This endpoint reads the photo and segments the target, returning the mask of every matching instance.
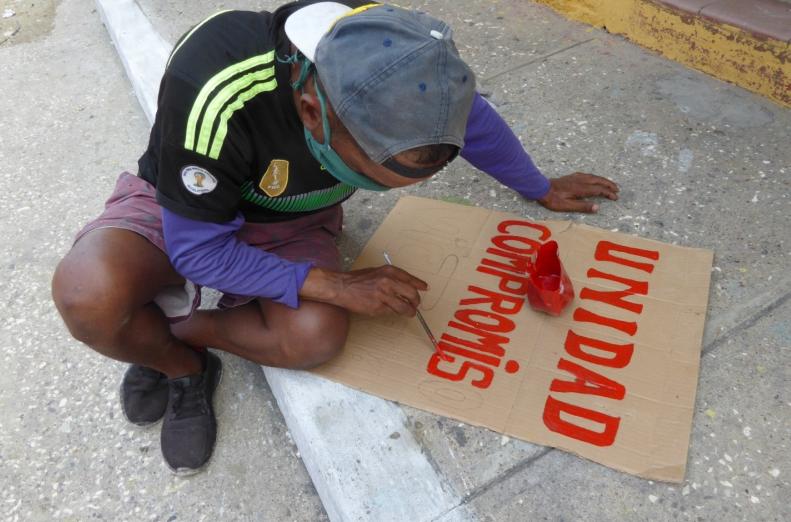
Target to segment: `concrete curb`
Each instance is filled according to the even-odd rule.
[[[535,0],[551,7],[566,17],[605,29],[609,32],[622,35],[643,46],[656,51],[666,57],[767,97],[782,106],[791,107],[791,45],[789,41],[768,36],[778,32],[768,28],[764,31],[756,30],[754,20],[745,20],[737,27],[735,13],[713,10],[718,1],[684,0],[588,0],[581,2],[574,0]],[[771,4],[770,0],[759,0],[763,3]],[[770,23],[764,14],[764,23]]]
[[[457,509],[462,500],[452,492],[447,481],[428,459],[408,428],[406,416],[398,405],[307,373],[264,367],[264,372],[330,519],[334,521],[370,520],[377,521],[429,521],[440,519],[444,522],[472,520],[465,506]]]
[[[172,46],[159,35],[134,0],[97,0],[97,7],[134,89],[137,97],[149,121],[153,123],[156,111],[159,84]]]
[[[472,518],[446,480],[429,460],[407,426],[406,416],[396,404],[356,391],[307,373],[264,367],[263,370],[329,517],[334,521],[423,521],[462,522]],[[97,0],[97,6],[141,104],[150,122],[154,120],[158,87],[171,47],[155,30],[134,0]]]

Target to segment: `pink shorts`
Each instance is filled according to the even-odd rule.
[[[312,262],[315,266],[339,271],[341,265],[336,240],[341,231],[343,215],[341,205],[336,205],[321,211],[291,220],[272,223],[245,223],[237,233],[237,238],[250,245],[295,262]],[[146,181],[125,171],[119,176],[114,190],[101,215],[86,225],[76,236],[74,243],[91,231],[102,228],[120,228],[135,232],[146,238],[159,249],[166,253],[161,218],[161,207],[155,199],[156,189]],[[185,285],[166,289],[154,299],[172,322],[187,319],[200,304],[200,286],[187,280]],[[250,302],[256,297],[225,293],[218,304],[219,308],[230,308]]]

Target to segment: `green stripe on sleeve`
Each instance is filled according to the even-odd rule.
[[[274,83],[272,90],[277,85],[274,79],[275,71],[274,67],[264,69],[246,74],[222,88],[212,99],[209,103],[203,117],[195,151],[200,154],[207,155],[214,125],[218,118],[223,107],[234,97],[254,84],[260,82],[271,79]]]
[[[245,103],[260,93],[274,90],[277,86],[277,82],[275,78],[271,78],[269,81],[257,84],[246,91],[241,93],[233,103],[229,104],[220,116],[220,120],[219,125],[213,139],[211,149],[208,155],[212,159],[218,159],[228,130],[228,121],[232,116],[234,112],[242,108]],[[203,137],[203,129],[198,144],[198,153],[205,153],[201,148]],[[204,129],[209,119],[208,117],[211,112],[207,112],[204,122]],[[273,75],[275,69],[271,69]],[[207,129],[211,132],[211,126]],[[256,74],[247,76],[256,76]]]
[[[238,63],[232,65],[224,69],[211,78],[203,87],[199,93],[193,105],[188,119],[184,145],[187,150],[195,150],[195,138],[197,131],[198,121],[205,105],[214,90],[221,84],[235,75],[248,70],[271,63],[274,59],[274,50],[262,55],[258,55]]]

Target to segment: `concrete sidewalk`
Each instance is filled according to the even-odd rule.
[[[224,355],[225,377],[216,399],[219,426],[218,441],[212,464],[206,472],[186,480],[172,476],[162,462],[159,447],[159,425],[141,431],[123,421],[117,391],[125,365],[104,359],[70,338],[51,302],[49,284],[53,270],[81,226],[99,212],[121,170],[136,168],[136,159],[147,144],[148,124],[91,0],[63,0],[54,11],[54,29],[31,43],[0,47],[0,166],[4,189],[0,194],[1,291],[0,310],[0,361],[0,520],[42,521],[57,520],[169,521],[232,520],[324,520],[324,511],[258,365]],[[24,17],[23,9],[16,5],[17,16]]]
[[[536,161],[550,177],[582,169],[609,176],[623,186],[619,203],[604,203],[598,216],[559,216],[521,199],[462,162],[422,186],[381,194],[359,193],[347,203],[343,253],[349,263],[401,195],[412,194],[496,208],[539,219],[566,218],[684,245],[712,248],[716,253],[708,323],[686,483],[674,486],[634,478],[564,453],[505,438],[488,431],[405,407],[412,433],[470,510],[481,520],[710,520],[788,520],[791,466],[790,325],[791,267],[791,152],[788,147],[791,112],[754,95],[658,57],[619,38],[563,19],[547,8],[519,0],[438,0],[415,3],[454,26],[459,47],[478,75],[479,85],[513,126]],[[5,370],[0,376],[0,466],[3,470],[0,517],[12,520],[90,519],[135,520],[318,520],[325,515],[258,367],[226,355],[226,376],[217,401],[221,436],[209,471],[189,479],[171,478],[160,461],[157,429],[133,432],[120,418],[116,392],[123,366],[100,358],[69,338],[50,302],[48,285],[52,270],[81,224],[98,212],[120,170],[133,167],[147,140],[147,126],[91,1],[63,0],[54,14],[54,29],[26,43],[0,46],[0,156],[4,185],[0,231],[3,247],[0,330]],[[192,24],[221,8],[271,8],[278,2],[140,1],[141,6],[165,39],[172,42]]]
[[[537,0],[573,20],[581,21],[615,34],[622,35],[631,41],[658,52],[663,56],[766,97],[787,108],[791,108],[791,64],[789,58],[791,39],[791,7],[787,0],[590,0],[583,2],[572,0]]]

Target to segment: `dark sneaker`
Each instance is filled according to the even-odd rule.
[[[140,365],[132,364],[128,368],[124,375],[120,390],[120,395],[122,410],[128,421],[138,426],[147,426],[155,423],[163,417],[168,401],[168,380],[165,375],[157,371]]]
[[[198,472],[210,459],[216,441],[216,421],[212,404],[214,392],[219,383],[222,373],[222,365],[219,357],[206,350],[204,357],[204,371],[200,374],[169,380],[169,398],[161,433],[161,448],[164,459],[169,468],[177,475],[188,475]]]

